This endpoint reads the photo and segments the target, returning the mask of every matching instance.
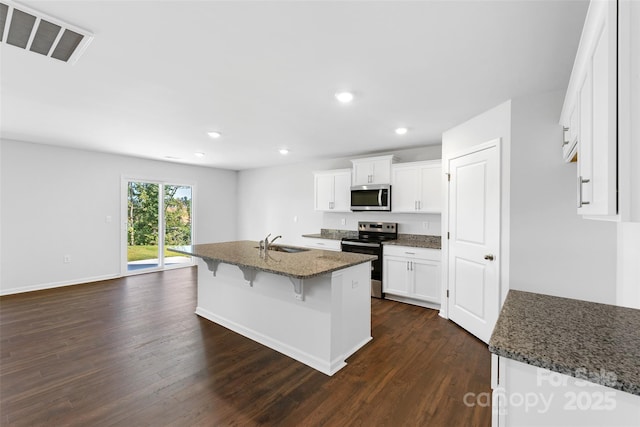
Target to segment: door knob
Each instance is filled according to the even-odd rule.
[[[490,254],[488,254],[484,256],[484,259],[487,260],[493,261],[494,259],[494,255]]]

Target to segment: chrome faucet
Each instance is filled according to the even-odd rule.
[[[265,259],[267,258],[268,254],[268,250],[269,248],[277,239],[282,237],[283,236],[279,235],[275,237],[270,241],[269,240],[270,235],[271,237],[271,233],[269,233],[265,238],[265,239],[260,241],[259,244],[260,255]]]
[[[283,236],[279,235],[275,237],[271,240],[271,243],[270,241],[269,243],[267,239],[265,239],[268,243],[266,245],[267,248],[273,244],[277,239],[282,237]]]

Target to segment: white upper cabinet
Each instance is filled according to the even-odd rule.
[[[314,209],[318,211],[350,212],[350,199],[351,173],[351,169],[333,170],[314,172]]]
[[[570,140],[563,149],[566,161],[572,155],[571,138],[577,139],[577,210],[579,214],[598,219],[611,219],[617,215],[617,88],[617,26],[616,22],[617,8],[617,1],[592,1],[590,4],[569,84],[560,120],[562,125],[569,128],[565,133],[565,141]]]
[[[350,160],[353,164],[353,170],[352,181],[354,186],[358,185],[377,184],[391,184],[391,164],[395,161],[395,157],[391,155],[388,156],[384,156]]]
[[[442,209],[441,207],[442,193],[442,167],[441,160],[396,164],[392,166],[392,212],[418,213],[440,213]]]

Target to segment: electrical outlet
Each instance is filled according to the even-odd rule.
[[[428,229],[429,227],[429,222],[426,221],[422,223],[423,229]]]
[[[112,221],[112,216],[108,215],[105,218],[105,222],[107,223],[111,223]]]
[[[346,225],[346,218],[342,218],[341,221],[341,225]]]
[[[64,255],[63,258],[63,263],[68,264],[66,263],[71,263],[71,255]]]
[[[294,216],[293,218],[293,222],[296,223],[298,222],[298,216]]]

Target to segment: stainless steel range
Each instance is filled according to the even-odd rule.
[[[358,238],[342,238],[341,243],[342,251],[367,254],[377,256],[376,260],[372,261],[371,284],[371,293],[373,297],[379,298],[383,298],[382,291],[382,275],[383,266],[382,259],[383,253],[382,242],[389,240],[396,240],[398,236],[397,229],[397,223],[381,222],[358,222]]]

